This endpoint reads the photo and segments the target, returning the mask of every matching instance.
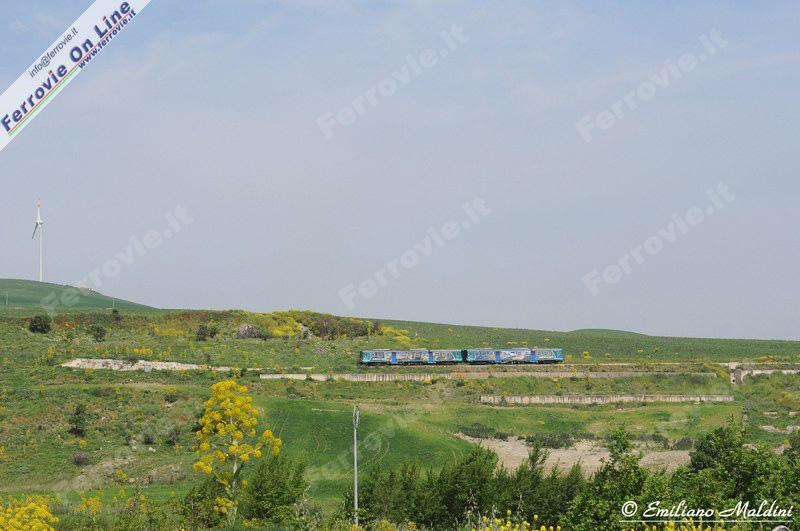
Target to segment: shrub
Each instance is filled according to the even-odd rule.
[[[213,323],[207,324],[201,324],[198,328],[196,334],[196,341],[204,341],[215,338],[219,331],[217,325]]]
[[[571,447],[574,442],[574,439],[572,435],[564,433],[543,433],[539,434],[534,434],[526,437],[526,443],[533,445],[538,445],[544,448],[550,448],[554,449]]]
[[[77,452],[73,455],[72,462],[77,466],[83,466],[89,464],[89,459],[88,455],[84,452]]]
[[[29,331],[33,333],[40,333],[45,334],[51,331],[52,325],[52,321],[49,315],[45,314],[40,314],[31,318],[28,327]]]
[[[147,445],[151,445],[155,443],[156,439],[153,433],[149,431],[145,431],[144,433],[143,431],[142,438],[143,444]]]
[[[175,388],[170,388],[165,394],[164,398],[167,403],[175,403],[179,398],[179,396]]]
[[[499,431],[494,428],[476,422],[470,426],[463,426],[459,427],[458,431],[463,434],[469,437],[485,439],[483,438],[491,438],[503,440],[507,440],[510,435],[506,432]]]
[[[249,476],[244,500],[243,515],[247,518],[254,518],[278,525],[293,525],[294,507],[301,499],[308,485],[303,477],[305,467],[302,463],[289,461],[285,456],[279,455],[269,457],[259,463]]]
[[[84,436],[86,431],[87,417],[87,409],[84,403],[78,403],[73,413],[69,416],[70,433],[77,436]]]
[[[96,342],[102,342],[104,339],[107,333],[106,329],[100,324],[92,324],[89,328],[89,332],[90,334]]]
[[[113,309],[112,312],[112,319],[116,322],[120,322],[124,319],[123,318],[118,309]]]
[[[178,426],[172,426],[167,433],[165,439],[167,444],[171,446],[177,446],[180,441],[181,431]]]
[[[215,528],[222,524],[223,518],[223,514],[216,510],[216,499],[225,495],[225,491],[222,485],[213,478],[210,478],[193,487],[180,505],[180,511],[186,522],[186,528],[193,529],[202,529]]]
[[[29,497],[23,500],[11,500],[10,502],[0,503],[0,529],[17,529],[48,530],[54,528],[49,524],[54,524],[59,522],[59,518],[52,515],[46,499],[38,497]]]

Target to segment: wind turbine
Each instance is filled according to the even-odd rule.
[[[43,227],[44,223],[41,217],[40,210],[41,204],[40,197],[37,201],[37,216],[33,233],[32,238],[33,240],[35,238],[37,230],[39,231],[39,276],[38,278],[39,282],[43,282]]]

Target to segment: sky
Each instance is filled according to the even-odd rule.
[[[609,328],[676,336],[799,339],[800,263],[798,129],[800,117],[800,5],[796,2],[460,2],[312,0],[154,0],[0,155],[0,278],[36,278],[39,252],[31,237],[37,197],[41,195],[45,225],[45,280],[61,284],[82,283],[105,294],[159,307],[255,310],[304,309],[367,317],[554,330]],[[0,2],[0,91],[5,90],[90,5],[87,0]]]

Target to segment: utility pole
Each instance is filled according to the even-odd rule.
[[[357,528],[359,524],[358,517],[358,458],[357,437],[357,433],[359,422],[360,413],[357,404],[354,407],[353,419],[354,439],[354,523]]]

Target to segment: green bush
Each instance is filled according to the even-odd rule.
[[[172,426],[168,431],[165,437],[166,443],[171,446],[176,446],[180,443],[181,431],[178,426]]]
[[[305,466],[299,462],[294,462],[281,455],[275,456],[269,455],[260,461],[247,478],[248,483],[243,504],[243,515],[249,519],[253,518],[276,525],[294,525],[295,509],[308,486],[303,477]]]
[[[142,436],[142,440],[143,444],[147,445],[151,445],[155,443],[156,441],[156,437],[151,431],[147,430],[143,432]]]
[[[470,426],[462,426],[458,428],[459,432],[469,437],[485,439],[486,438],[490,438],[503,440],[507,440],[509,436],[508,432],[499,431],[494,428],[476,422]]]
[[[199,529],[216,528],[224,521],[221,513],[214,511],[215,499],[220,496],[225,496],[225,491],[221,484],[213,478],[208,478],[200,484],[193,487],[183,500],[179,507],[179,511],[186,523],[185,529]]]
[[[107,334],[107,330],[103,326],[99,324],[92,324],[89,328],[89,332],[90,334],[96,342],[102,342]]]
[[[208,324],[199,324],[196,334],[196,341],[204,341],[215,338],[219,331],[217,325],[213,323]]]
[[[533,445],[538,445],[544,448],[553,448],[551,449],[566,448],[572,446],[574,442],[574,437],[567,433],[543,433],[539,434],[534,434],[526,437],[526,443]]]
[[[88,413],[85,404],[81,403],[78,403],[74,411],[69,417],[70,433],[77,436],[84,436],[86,432],[87,420]]]
[[[45,334],[50,332],[52,327],[52,321],[49,315],[43,314],[39,314],[32,317],[29,323],[28,328],[32,333],[40,333]]]

